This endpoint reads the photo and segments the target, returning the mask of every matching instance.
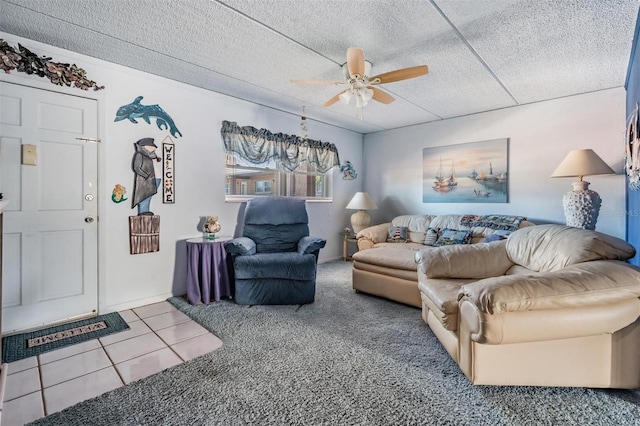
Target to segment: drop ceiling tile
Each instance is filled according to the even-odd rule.
[[[624,85],[638,7],[638,2],[634,0],[591,1],[557,1],[553,0],[529,1],[476,2],[468,1],[437,1],[445,13],[511,91],[521,104]],[[475,13],[469,14],[469,8],[475,9]]]
[[[536,101],[619,86],[624,83],[638,7],[637,0],[496,0],[480,2],[473,0],[406,0],[402,2],[365,0],[349,3],[339,0],[304,2],[297,0],[268,0],[264,1],[228,0],[213,1],[191,0],[134,0],[70,2],[66,0],[1,0],[0,31],[20,36],[298,115],[304,105],[308,118],[363,133],[442,119]],[[427,76],[380,86],[398,100],[387,106],[374,103],[366,107],[363,120],[353,106],[320,107],[325,101],[340,92],[340,87],[296,85],[290,79],[341,80],[340,65],[346,61],[346,49],[350,46],[362,47],[376,74],[425,63],[431,69]]]

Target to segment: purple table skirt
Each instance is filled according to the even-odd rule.
[[[200,241],[199,242],[187,241],[187,256],[188,260],[187,273],[187,296],[188,302],[194,305],[202,303],[206,304],[212,301],[219,301],[222,297],[232,297],[230,273],[223,241],[216,241],[212,242]]]

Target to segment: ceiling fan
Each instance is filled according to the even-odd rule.
[[[365,106],[370,99],[386,104],[393,102],[395,98],[386,92],[375,87],[376,85],[394,82],[422,76],[428,73],[428,67],[425,65],[416,66],[388,72],[370,77],[371,63],[365,60],[364,52],[362,48],[349,47],[347,51],[347,62],[342,67],[345,81],[292,80],[293,83],[304,84],[348,86],[347,88],[333,97],[323,104],[324,108],[330,106],[340,100],[345,104],[349,103],[352,97],[355,98],[356,107],[361,108]]]

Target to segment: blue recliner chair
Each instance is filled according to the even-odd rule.
[[[325,246],[327,240],[309,236],[308,217],[304,199],[289,197],[260,197],[248,200],[245,211],[242,237],[235,238],[225,243],[225,249],[232,256],[235,279],[234,299],[236,303],[244,305],[292,304],[305,304],[314,302],[315,294],[316,270],[319,250]]]

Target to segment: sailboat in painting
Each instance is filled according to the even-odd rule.
[[[458,183],[457,183],[455,175],[454,163],[452,160],[451,164],[451,168],[449,180],[449,186],[457,186]]]
[[[451,163],[451,168],[450,172],[447,177],[444,173],[442,162],[442,158],[440,158],[440,162],[438,171],[435,177],[433,189],[439,192],[447,192],[449,191],[458,184],[456,179],[454,165],[453,160]]]

